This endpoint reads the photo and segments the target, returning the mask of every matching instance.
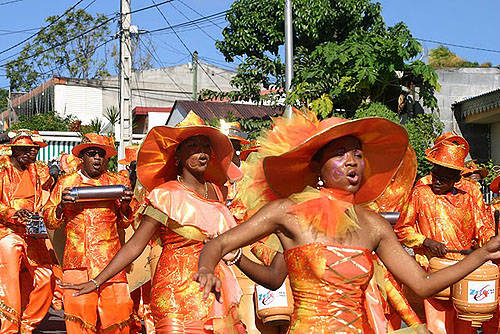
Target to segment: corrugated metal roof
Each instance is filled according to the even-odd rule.
[[[253,118],[262,118],[271,116],[280,115],[283,113],[283,108],[278,107],[264,106],[245,104],[241,104],[221,102],[184,101],[178,101],[175,102],[173,109],[177,106],[184,110],[186,113],[192,110],[194,112],[199,116],[206,121],[216,118],[225,118],[230,111],[235,117],[244,119]]]

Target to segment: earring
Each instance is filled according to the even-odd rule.
[[[322,187],[323,187],[324,183],[323,180],[322,180],[320,175],[318,175],[318,179],[317,186],[316,188],[318,189]]]

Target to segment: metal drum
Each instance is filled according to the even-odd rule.
[[[77,187],[73,187],[68,195],[74,198],[76,202],[95,201],[114,200],[122,198],[127,188],[122,185],[110,185],[106,186],[99,186]]]
[[[48,238],[48,236],[46,228],[42,217],[37,213],[35,213],[29,217],[26,224],[26,228],[28,236],[35,238],[46,239]]]
[[[458,318],[462,320],[471,321],[473,327],[481,327],[482,322],[492,319],[494,312],[497,310],[498,302],[499,271],[498,266],[488,261],[468,275],[465,278],[453,285],[452,292],[452,298],[453,304],[457,312]]]

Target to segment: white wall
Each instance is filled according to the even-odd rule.
[[[157,126],[161,126],[166,125],[166,123],[170,113],[166,112],[148,112],[148,133],[153,127]]]
[[[89,124],[92,119],[99,118],[106,122],[103,118],[102,90],[99,88],[67,85],[55,85],[54,89],[55,103],[55,111],[60,115],[64,117],[71,114],[75,116],[85,124]]]

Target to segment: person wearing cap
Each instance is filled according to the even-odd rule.
[[[375,287],[368,285],[375,271],[372,255],[374,251],[395,276],[421,295],[430,296],[457,281],[489,259],[500,257],[499,246],[500,238],[496,237],[485,246],[454,266],[435,273],[426,273],[402,248],[388,222],[374,212],[363,208],[359,204],[371,201],[379,196],[393,177],[407,150],[408,136],[404,128],[386,119],[373,117],[355,120],[332,118],[319,122],[314,115],[294,115],[292,120],[277,118],[273,130],[265,132],[259,157],[246,174],[249,187],[241,189],[241,194],[248,200],[249,210],[258,210],[250,219],[207,243],[201,253],[195,277],[207,298],[221,286],[217,273],[214,269],[219,260],[229,251],[251,243],[273,233],[277,235],[283,248],[294,298],[294,308],[289,333],[385,333],[387,322],[370,321],[368,313],[366,291]]]
[[[183,121],[174,127],[160,126],[153,128],[145,138],[138,153],[137,166],[138,181],[143,185],[148,193],[144,205],[138,211],[139,226],[134,235],[122,248],[111,262],[95,279],[96,285],[102,285],[140,255],[153,235],[159,233],[163,249],[154,277],[151,295],[151,307],[157,333],[241,333],[245,331],[240,319],[238,304],[242,294],[233,272],[225,262],[218,263],[217,269],[224,283],[219,292],[222,298],[217,300],[212,296],[204,299],[197,283],[191,278],[196,271],[197,260],[205,239],[219,234],[237,225],[226,206],[221,189],[228,178],[227,173],[233,154],[233,148],[228,138],[216,128],[208,126],[195,114],[190,112]],[[81,284],[64,286],[79,295],[90,293],[97,288],[93,281]],[[237,260],[237,254],[229,259],[229,265]]]
[[[31,216],[41,210],[44,199],[43,192],[49,190],[54,181],[50,176],[46,165],[35,160],[40,148],[47,146],[36,131],[22,129],[8,134],[11,138],[10,149],[10,155],[0,156],[0,264],[0,312],[1,324],[0,333],[31,333],[42,320],[48,311],[52,299],[54,280],[52,270],[52,262],[44,239],[35,239],[27,234],[26,225]],[[29,286],[20,285],[21,277],[21,272],[26,270],[30,274]],[[22,300],[28,300],[27,305],[22,305]]]
[[[120,200],[105,200],[85,202],[78,202],[69,194],[72,187],[119,185],[130,187],[128,178],[107,170],[105,166],[108,159],[117,154],[112,138],[88,132],[82,138],[82,143],[72,148],[72,154],[82,160],[81,168],[65,175],[58,180],[44,209],[44,215],[48,229],[55,229],[65,226],[66,238],[63,260],[63,283],[91,282],[121,248],[117,229],[129,227],[133,213],[129,206],[133,192],[127,189]],[[75,333],[105,331],[112,333],[129,333],[130,316],[133,311],[125,271],[120,271],[104,285],[95,283],[96,291],[88,296],[74,296],[72,290],[64,290],[63,297],[66,327],[68,333]]]
[[[489,214],[478,205],[478,201],[473,194],[458,186],[462,173],[465,169],[464,161],[469,151],[468,143],[462,137],[455,135],[449,135],[438,141],[434,146],[426,151],[426,157],[433,165],[431,173],[418,181],[411,193],[409,202],[396,224],[395,231],[401,243],[408,247],[413,248],[416,260],[427,270],[429,266],[430,257],[444,257],[454,260],[459,260],[465,257],[460,254],[447,252],[447,250],[467,250],[479,245],[484,245],[494,234]],[[429,330],[435,333],[463,333],[471,331],[471,323],[458,319],[451,301],[443,301],[432,298],[424,300],[425,313]],[[489,325],[483,326],[484,331]]]

